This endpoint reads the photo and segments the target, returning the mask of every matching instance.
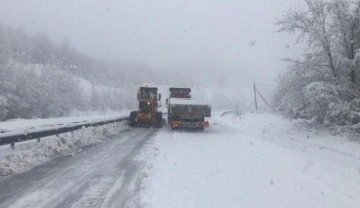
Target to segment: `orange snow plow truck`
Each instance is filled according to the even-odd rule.
[[[168,111],[168,122],[172,130],[177,129],[193,129],[202,130],[209,127],[209,122],[206,120],[211,117],[211,106],[207,105],[200,104],[191,98],[191,93],[190,95],[191,89],[189,88],[169,88],[170,96],[166,100],[167,107]]]
[[[157,109],[160,107],[161,94],[158,94],[158,88],[145,86],[146,87],[140,87],[137,94],[137,98],[139,103],[139,107],[137,111],[132,111],[130,114],[128,122],[131,127],[142,126],[147,126],[161,128],[163,123],[162,112]]]

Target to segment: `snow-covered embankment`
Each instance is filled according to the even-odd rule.
[[[43,138],[39,144],[36,140],[33,140],[21,143],[17,143],[15,150],[11,150],[9,146],[0,146],[0,177],[3,176],[15,174],[29,169],[35,166],[43,163],[55,156],[71,154],[77,151],[81,151],[81,147],[100,142],[108,135],[114,134],[128,127],[123,123],[115,123],[113,124],[108,124],[103,126],[83,128],[72,133],[60,134],[59,137],[54,136]]]

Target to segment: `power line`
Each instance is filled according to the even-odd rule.
[[[281,78],[278,76],[271,78],[259,81],[255,82],[255,84],[259,84],[271,81]]]

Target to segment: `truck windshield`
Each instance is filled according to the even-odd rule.
[[[151,112],[151,103],[147,101],[142,101],[140,102],[139,103],[139,108],[141,112],[145,112],[147,113]]]
[[[140,95],[140,99],[156,99],[157,91],[154,89],[149,89],[143,88],[145,89],[141,89]]]

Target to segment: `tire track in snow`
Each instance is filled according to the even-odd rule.
[[[131,199],[137,194],[136,190],[129,190],[134,181],[139,175],[139,173],[144,166],[140,164],[140,162],[135,161],[134,158],[148,141],[157,131],[153,128],[150,132],[145,134],[133,147],[124,152],[121,156],[121,160],[117,163],[111,164],[111,172],[106,178],[102,177],[98,182],[94,184],[87,190],[82,198],[77,202],[72,205],[72,207],[86,208],[89,207],[123,207],[126,202]],[[127,146],[127,142],[123,145]],[[132,136],[135,138],[138,136]]]
[[[122,188],[127,189],[134,184],[143,166],[138,162],[133,159],[154,135],[158,131],[155,129],[134,129],[125,134],[110,138],[99,144],[84,148],[83,150],[72,156],[65,156],[54,159],[48,163],[29,171],[10,178],[8,180],[0,181],[0,185],[7,184],[12,187],[12,192],[8,194],[0,191],[0,207],[104,207],[104,204],[111,205],[125,204],[128,200],[136,195],[136,190],[117,190]]]

